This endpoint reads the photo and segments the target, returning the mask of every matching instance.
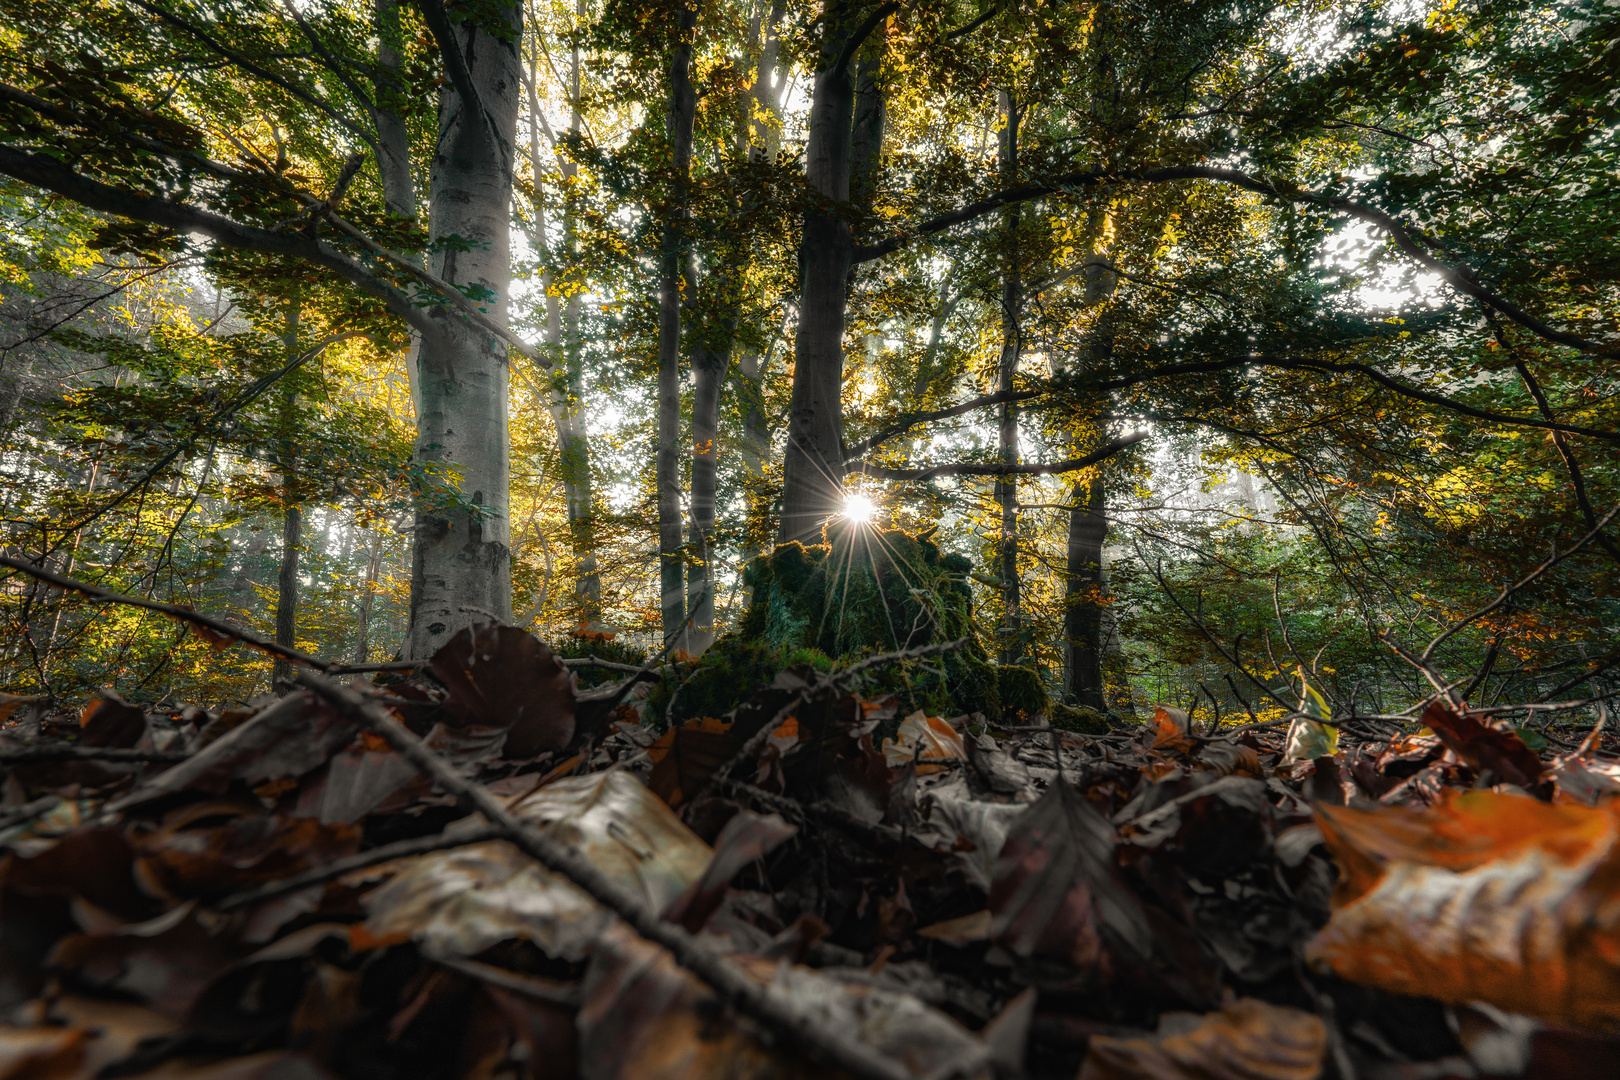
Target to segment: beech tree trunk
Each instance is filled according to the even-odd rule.
[[[1107,586],[1103,551],[1107,536],[1106,485],[1100,465],[1085,472],[1075,482],[1071,496],[1066,565],[1064,634],[1068,652],[1069,692],[1077,705],[1107,712],[1105,657],[1113,636],[1107,604]],[[1099,211],[1091,224],[1095,262],[1086,271],[1086,304],[1094,307],[1111,297],[1116,283],[1115,275],[1102,264],[1100,237],[1104,222]],[[1096,329],[1092,360],[1104,358],[1112,348],[1105,314],[1103,325]]]
[[[720,326],[712,329],[713,341],[701,341],[691,352],[693,374],[691,512],[688,567],[687,604],[691,617],[684,648],[694,655],[701,654],[715,639],[715,609],[713,592],[714,536],[716,518],[719,422],[719,399],[729,365],[730,345],[735,316],[728,311]]]
[[[1069,653],[1069,691],[1077,705],[1106,712],[1105,685],[1102,661],[1105,643],[1103,633],[1103,547],[1106,539],[1105,490],[1100,468],[1093,468],[1089,478],[1077,480],[1073,488],[1068,533],[1065,593],[1065,636]]]
[[[852,265],[853,236],[839,206],[849,201],[855,84],[850,75],[846,46],[852,33],[848,6],[836,0],[828,0],[823,45],[814,83],[806,151],[806,178],[811,189],[822,197],[823,205],[805,213],[800,250],[800,289],[794,378],[788,424],[780,532],[781,541],[819,542],[824,522],[841,510],[845,469],[842,424],[843,339],[845,327],[846,281]]]
[[[384,538],[380,528],[375,534],[369,548],[364,586],[357,615],[356,642],[354,664],[369,664],[371,620]]]
[[[680,501],[680,349],[683,236],[696,98],[690,79],[693,34],[697,11],[683,6],[672,50],[669,69],[670,99],[667,127],[672,172],[669,204],[664,209],[665,220],[660,264],[658,404],[658,441],[656,465],[656,490],[659,521],[660,601],[663,631],[666,641],[679,633],[686,619],[682,556],[682,519]]]
[[[297,489],[297,474],[293,436],[296,422],[296,393],[285,384],[281,390],[281,440],[280,449],[282,481],[282,541],[275,632],[275,643],[289,647],[296,647],[299,559],[302,536],[302,518]],[[296,298],[287,304],[283,342],[285,359],[289,362],[297,357],[301,304]],[[278,658],[273,664],[271,685],[273,690],[293,676],[292,664]]]
[[[1000,513],[1000,531],[997,554],[997,569],[1002,585],[1003,613],[999,661],[1003,664],[1015,664],[1023,655],[1020,578],[1018,567],[1018,488],[1015,474],[997,476],[993,494]],[[1019,308],[1021,295],[1018,237],[1021,209],[1016,202],[1004,211],[1005,232],[1002,279],[1002,348],[998,367],[997,392],[1007,393],[1013,391],[1021,356]],[[1003,188],[1011,188],[1018,170],[1018,134],[1020,111],[1015,97],[1007,90],[999,94],[1003,118],[999,152]],[[1003,402],[999,410],[998,437],[1001,462],[1011,467],[1019,462],[1018,408],[1015,402]]]
[[[507,345],[444,307],[433,308],[434,330],[423,335],[417,361],[419,398],[416,457],[438,480],[418,495],[414,537],[411,618],[406,650],[408,658],[429,657],[460,629],[491,618],[505,621],[511,617],[508,497],[509,460]],[[514,36],[521,28],[521,8],[510,6],[497,9],[513,38],[505,41],[472,21],[453,30],[475,101],[465,101],[452,84],[441,90],[439,137],[431,171],[430,234],[434,241],[457,239],[434,255],[433,272],[451,284],[483,290],[482,308],[499,325],[506,322],[510,274],[509,251],[510,206],[520,69]]]
[[[554,291],[556,257],[547,242],[546,216],[541,180],[544,171],[539,145],[540,108],[538,90],[540,55],[536,55],[525,80],[531,114],[529,151],[535,194],[533,247],[545,255],[547,264],[541,279],[546,308],[546,343],[557,367],[541,374],[551,387],[548,408],[557,432],[560,466],[575,573],[574,601],[582,628],[596,630],[601,626],[601,586],[596,557],[590,458],[583,395],[583,351],[580,336],[581,300],[571,287],[566,301]],[[577,246],[575,197],[571,186],[578,171],[575,162],[558,154],[564,201],[560,249],[565,259],[574,257]],[[569,53],[570,133],[577,135],[580,129],[581,58],[577,46]],[[583,4],[578,4],[575,13],[583,18]]]

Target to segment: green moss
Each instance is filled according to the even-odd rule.
[[[962,555],[944,555],[935,544],[903,532],[838,521],[828,526],[825,545],[785,544],[747,564],[743,581],[751,589],[752,605],[739,624],[739,635],[793,657],[801,648],[816,651],[810,665],[827,671],[832,658],[886,652],[966,637],[970,643],[961,650],[881,673],[868,693],[897,693],[904,709],[921,708],[937,716],[979,711],[995,717],[1001,711],[996,672],[977,640],[972,621],[972,594],[966,578],[973,564]]]
[[[1104,716],[1091,708],[1075,707],[1060,703],[1054,703],[1048,715],[1053,726],[1065,730],[1088,735],[1098,735],[1110,733],[1111,728]]]
[[[718,639],[694,664],[682,669],[682,678],[662,680],[648,697],[649,715],[657,726],[662,727],[667,710],[675,723],[702,716],[721,717],[732,711],[770,681],[778,670],[785,666],[781,650],[746,640],[737,634],[728,634]],[[674,710],[668,710],[673,698]]]
[[[1051,705],[1050,697],[1038,672],[1033,668],[1014,665],[1004,665],[996,668],[996,685],[1000,701],[1002,719],[1007,722],[1031,723],[1038,714],[1047,713]]]

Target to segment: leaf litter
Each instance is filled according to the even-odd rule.
[[[463,631],[419,674],[355,684],[399,731],[381,729],[331,694],[301,689],[243,710],[150,712],[106,694],[72,715],[8,698],[0,751],[67,745],[153,755],[13,760],[0,818],[0,1080],[70,1077],[293,1078],[793,1078],[809,1076],[1241,1080],[1612,1075],[1620,1013],[1620,762],[1593,751],[1553,754],[1486,718],[1435,702],[1415,735],[1334,728],[1311,699],[1289,728],[1207,732],[1171,708],[1144,725],[1096,735],[911,713],[863,683],[861,672],[785,671],[729,713],[660,730],[642,695],[580,694],[576,678],[541,642],[509,626]],[[589,882],[533,853],[571,851],[596,870]],[[436,784],[411,746],[446,763]]]

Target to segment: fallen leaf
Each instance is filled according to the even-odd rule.
[[[495,841],[404,859],[386,867],[394,876],[364,899],[368,920],[350,936],[357,947],[414,940],[432,949],[457,956],[474,956],[503,941],[520,938],[531,941],[550,955],[569,960],[584,959],[611,917],[567,880],[547,870],[505,841]],[[513,812],[536,823],[555,840],[573,848],[657,910],[663,910],[704,873],[714,854],[656,797],[627,773],[615,771],[557,780],[512,805]]]
[[[683,892],[663,915],[666,920],[683,925],[689,932],[698,933],[719,905],[731,880],[744,866],[759,859],[799,831],[776,814],[761,815],[745,810],[733,816],[722,829],[714,843],[715,853],[703,875]]]
[[[1320,1075],[1327,1044],[1325,1024],[1313,1014],[1244,997],[1218,1012],[1205,1015],[1170,1013],[1161,1017],[1158,1033],[1146,1038],[1093,1037],[1078,1080],[1314,1080]]]
[[[1421,718],[1451,751],[1481,772],[1489,770],[1497,782],[1512,783],[1528,789],[1540,783],[1544,768],[1538,756],[1513,731],[1503,731],[1490,727],[1471,714],[1455,711],[1438,702],[1431,702]]]
[[[967,750],[960,736],[949,723],[938,717],[926,717],[920,710],[903,719],[894,739],[884,741],[882,750],[886,763],[892,767],[902,766],[915,759],[919,762],[918,773],[937,772],[946,767],[942,762],[967,759]]]
[[[54,1027],[20,1028],[0,1026],[0,1080],[52,1080],[73,1075],[83,1056],[86,1033],[82,1029]]]
[[[1307,948],[1308,958],[1345,978],[1392,992],[1414,994],[1449,1002],[1480,1001],[1554,1025],[1610,1034],[1620,1032],[1620,865],[1620,813],[1615,804],[1596,808],[1546,804],[1525,796],[1478,790],[1452,794],[1430,810],[1318,807],[1317,817],[1325,842],[1340,870],[1332,917]]]
[[[586,1001],[578,1016],[582,1080],[811,1080],[831,1073],[794,1046],[768,1046],[756,1038],[751,1027],[720,1012],[708,988],[674,964],[668,953],[615,923],[593,954],[586,981]],[[935,1076],[948,1068],[964,1080],[989,1077],[990,1050],[956,1021],[911,996],[875,987],[842,983],[810,968],[744,955],[730,958],[758,981],[767,982],[846,1036],[867,1043],[919,1077]]]
[[[575,725],[575,690],[572,676],[548,646],[520,628],[491,623],[461,630],[432,657],[431,669],[448,688],[444,708],[459,724],[506,730],[505,756],[523,759],[566,746],[573,736]]]
[[[1037,802],[1026,809],[1010,829],[995,866],[988,905],[992,916],[991,940],[1019,957],[1056,959],[1088,974],[1103,964],[1105,943],[1137,959],[1151,955],[1152,932],[1139,903],[1115,864],[1115,829],[1064,782],[1059,781]]]
[[[647,786],[671,807],[679,807],[702,790],[716,771],[736,754],[741,742],[730,733],[731,723],[703,716],[664,733],[648,747],[648,753],[655,764]]]

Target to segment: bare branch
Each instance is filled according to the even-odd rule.
[[[47,570],[20,559],[0,554],[0,566],[8,567],[57,588],[78,593],[97,603],[119,604],[153,611],[198,628],[218,637],[236,641],[294,664],[325,671],[333,665],[227,621],[204,615],[185,607],[116,593]]]
[[[977,397],[959,405],[931,412],[903,414],[901,418],[877,433],[847,448],[845,452],[846,460],[854,460],[863,456],[874,447],[916,426],[962,415],[977,409],[1005,402],[1020,401],[1039,396],[1046,391],[1040,390],[1005,391]]]
[[[1150,432],[1142,431],[1114,440],[1084,456],[1050,464],[987,464],[959,463],[917,468],[894,468],[866,463],[855,463],[849,466],[849,473],[869,475],[875,478],[908,481],[921,481],[941,476],[962,475],[990,476],[1011,475],[1044,475],[1071,472],[1089,467],[1114,456],[1148,437]]]
[[[935,234],[1017,203],[1105,184],[1140,183],[1152,184],[1201,179],[1233,185],[1265,196],[1292,202],[1314,204],[1349,214],[1386,231],[1397,248],[1420,265],[1440,276],[1451,287],[1476,299],[1547,340],[1588,352],[1611,354],[1617,350],[1616,344],[1595,342],[1553,328],[1497,294],[1476,283],[1474,274],[1468,267],[1454,267],[1435,258],[1397,219],[1376,209],[1342,197],[1300,189],[1282,182],[1273,183],[1234,169],[1197,165],[1183,165],[1140,170],[1104,170],[1095,168],[1005,190],[916,225],[904,233],[878,243],[855,248],[853,263],[858,264],[880,258],[905,246],[913,238]]]

